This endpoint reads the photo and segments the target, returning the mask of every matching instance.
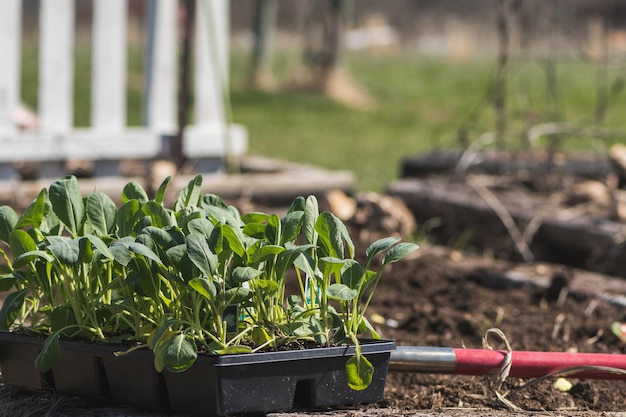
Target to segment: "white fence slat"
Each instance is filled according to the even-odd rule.
[[[0,5],[0,122],[0,132],[13,132],[15,128],[12,116],[19,103],[20,71],[20,56],[21,0],[1,0]]]
[[[195,123],[200,125],[215,123],[224,123],[225,119],[223,103],[223,90],[228,84],[228,37],[229,5],[228,0],[197,0],[196,15],[196,42],[195,93]]]
[[[157,130],[174,130],[177,124],[176,120],[177,98],[177,63],[176,54],[178,4],[177,0],[149,0],[150,13],[155,13],[154,28],[148,30],[148,36],[153,35],[152,40],[148,42],[149,46],[148,57],[151,62],[147,62],[149,72],[146,77],[147,84],[145,88],[145,110],[144,123],[151,128]]]
[[[39,105],[40,129],[44,131],[62,133],[70,131],[73,124],[73,67],[74,11],[74,0],[45,0],[40,2],[40,40]]]
[[[126,37],[127,27],[126,23],[128,2],[124,0],[100,0],[93,3],[94,8],[93,13],[92,94],[92,115],[91,124],[94,129],[101,130],[122,130],[126,123]]]

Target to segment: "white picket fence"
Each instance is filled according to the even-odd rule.
[[[124,159],[150,159],[164,152],[165,139],[175,134],[177,122],[177,0],[147,0],[149,21],[147,47],[148,64],[144,74],[144,126],[127,127],[126,112],[127,0],[94,0],[91,89],[91,127],[79,129],[73,125],[73,94],[74,0],[44,0],[40,2],[38,106],[39,128],[33,132],[20,131],[15,125],[12,116],[20,102],[20,68],[22,0],[0,0],[0,180],[15,177],[13,166],[16,162],[36,161],[48,167],[47,173],[54,176],[62,173],[61,162],[75,159],[90,160],[97,163],[96,174],[112,175],[118,161]],[[223,96],[228,74],[228,0],[196,0],[195,45],[194,123],[185,129],[183,152],[189,158],[219,161],[225,154],[242,155],[247,149],[247,132],[241,125],[226,125]]]

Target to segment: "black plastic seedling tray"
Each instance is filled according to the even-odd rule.
[[[232,414],[291,410],[295,408],[324,408],[375,402],[382,399],[391,352],[396,348],[393,341],[364,342],[360,349],[374,367],[372,383],[365,390],[356,391],[348,388],[345,371],[346,362],[354,353],[354,347],[334,347],[222,356],[200,355],[192,367],[182,373],[156,372],[153,365],[153,354],[147,350],[139,350],[123,356],[115,356],[114,352],[125,349],[118,346],[62,341],[61,362],[48,373],[39,373],[33,363],[44,341],[40,338],[0,331],[0,366],[6,384],[38,389],[51,388],[64,395],[74,395],[147,408],[202,414],[206,416],[223,416]]]

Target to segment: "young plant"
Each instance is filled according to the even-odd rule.
[[[229,354],[279,349],[289,342],[355,345],[355,354],[346,364],[350,388],[361,390],[370,384],[373,367],[361,352],[359,337],[367,333],[376,339],[380,338],[364,315],[385,268],[418,248],[395,238],[380,239],[367,249],[364,267],[355,260],[355,248],[345,225],[329,211],[320,213],[314,196],[296,198],[284,216],[255,212],[243,214],[214,195],[201,193],[202,177],[196,176],[181,191],[172,209],[163,205],[169,178],[162,183],[152,200],[136,182],[125,185],[119,209],[108,196],[95,191],[83,199],[75,177],[62,178],[43,190],[20,217],[9,206],[0,207],[0,242],[0,253],[6,262],[0,278],[0,290],[11,291],[0,311],[0,329],[6,330],[15,325],[49,335],[36,362],[41,371],[49,370],[59,358],[61,336],[113,343],[128,342],[134,345],[120,355],[146,346],[153,351],[156,369],[180,372],[192,365],[200,353]],[[385,254],[379,269],[373,268],[374,258]]]

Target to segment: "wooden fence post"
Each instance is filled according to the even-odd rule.
[[[21,0],[4,0],[0,2],[0,57],[2,57],[0,63],[0,132],[13,132],[15,129],[12,116],[19,103],[20,69],[20,54]]]
[[[93,22],[92,93],[91,126],[97,130],[121,131],[126,125],[126,56],[127,50],[126,39],[127,25],[126,20],[128,4],[127,0],[94,1]]]
[[[39,104],[40,130],[51,133],[65,133],[71,131],[73,124],[73,56],[74,34],[74,0],[45,0],[40,3],[40,55],[39,70]]]

